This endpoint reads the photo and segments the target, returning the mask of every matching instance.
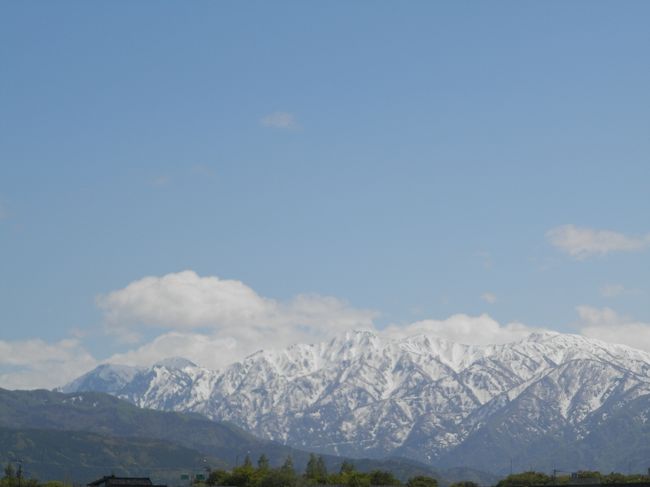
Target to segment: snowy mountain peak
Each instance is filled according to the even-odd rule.
[[[575,335],[556,333],[535,333],[520,341],[501,345],[479,346],[460,344],[429,334],[395,338],[374,331],[351,331],[320,344],[297,344],[279,351],[260,351],[219,371],[206,370],[183,358],[166,359],[147,369],[104,365],[64,387],[64,391],[101,390],[129,400],[142,407],[197,412],[214,419],[230,421],[262,437],[321,452],[357,456],[408,456],[431,464],[486,440],[484,431],[512,431],[517,441],[534,442],[550,434],[576,441],[588,434],[589,428],[622,407],[650,395],[650,354],[629,348]]]
[[[181,357],[170,357],[159,361],[154,364],[153,367],[165,367],[171,369],[183,369],[188,367],[193,368],[199,367],[196,364],[189,360]]]
[[[101,392],[114,393],[120,390],[128,384],[139,374],[146,370],[146,368],[114,364],[101,364],[93,370],[83,375],[66,385],[56,389],[62,392],[73,392],[90,390]]]

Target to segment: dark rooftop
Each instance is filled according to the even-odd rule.
[[[89,487],[98,487],[102,486],[107,487],[119,486],[122,487],[126,486],[131,487],[167,487],[153,484],[149,477],[116,477],[112,475],[110,476],[105,476],[86,485]]]

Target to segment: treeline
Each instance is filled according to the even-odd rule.
[[[618,484],[650,482],[650,476],[641,474],[633,474],[627,475],[614,472],[607,474],[603,474],[597,471],[580,471],[570,474],[563,472],[558,475],[549,475],[544,473],[531,471],[508,475],[509,476],[497,483],[497,487],[523,487],[561,485],[584,484]]]
[[[4,473],[2,478],[0,478],[0,487],[64,487],[63,482],[53,481],[42,483],[36,479],[25,476],[21,465],[15,466],[11,463],[8,463],[4,468]]]
[[[34,479],[30,479],[24,478],[23,470],[22,469],[22,465],[20,465],[16,468],[12,463],[8,463],[4,469],[4,474],[0,482],[0,487],[16,487],[20,486],[31,487],[36,487],[39,483]]]
[[[318,485],[325,485],[351,487],[389,486],[400,487],[438,487],[437,479],[429,476],[413,476],[404,483],[394,476],[392,472],[383,470],[375,470],[368,472],[359,472],[351,461],[344,461],[337,472],[328,472],[322,457],[311,454],[304,472],[299,473],[295,470],[291,456],[278,468],[271,467],[267,456],[261,455],[255,467],[247,455],[243,464],[228,471],[220,469],[210,471],[206,479],[194,480],[194,487],[230,486],[235,487],[312,487]],[[650,475],[638,474],[624,474],[613,472],[606,474],[596,471],[580,471],[570,474],[563,472],[557,475],[550,475],[541,472],[529,471],[510,475],[497,483],[495,487],[537,487],[542,486],[586,484],[621,484],[650,483]],[[36,479],[25,476],[21,465],[15,466],[9,462],[4,468],[4,474],[0,481],[0,487],[70,487],[59,481],[40,482]],[[473,481],[460,481],[452,484],[448,487],[480,487]]]
[[[270,467],[268,457],[261,455],[255,467],[249,456],[245,458],[243,465],[236,467],[229,471],[223,470],[212,470],[205,481],[208,486],[261,487],[300,487],[314,485],[340,485],[348,487],[391,486],[403,486],[402,482],[389,471],[376,470],[369,472],[363,472],[357,471],[353,463],[345,460],[337,472],[328,472],[322,457],[311,454],[304,472],[300,473],[296,472],[291,457],[287,458],[283,465],[278,468]],[[422,476],[417,476],[409,479],[406,483],[406,487],[437,487],[437,481],[434,477]]]

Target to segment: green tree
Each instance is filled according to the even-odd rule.
[[[318,462],[317,458],[315,454],[311,453],[308,460],[305,471],[304,476],[306,479],[316,481],[318,478]]]
[[[261,454],[261,455],[258,460],[257,465],[258,463],[258,469],[264,471],[269,469],[270,468],[269,461],[265,454]]]
[[[351,473],[355,471],[355,467],[353,463],[352,462],[348,460],[344,460],[341,465],[340,469],[340,473],[342,474],[346,474]]]
[[[327,469],[324,461],[322,456],[317,456],[312,453],[309,458],[305,471],[304,478],[311,483],[317,483],[324,484],[328,483]]]
[[[540,472],[529,471],[521,473],[512,474],[498,482],[497,487],[528,487],[533,486],[548,485],[553,483],[553,479],[552,477]]]
[[[614,472],[609,473],[603,476],[603,483],[625,483],[626,481],[626,476],[620,473]]]
[[[18,481],[16,473],[13,464],[9,463],[4,467],[4,477],[0,481],[0,487],[14,487],[18,485]]]
[[[236,467],[225,477],[219,485],[226,485],[240,487],[249,487],[252,485],[252,481],[254,473],[254,469],[250,466],[244,466]]]
[[[577,478],[582,479],[593,479],[595,484],[596,483],[601,483],[603,476],[599,471],[593,471],[581,470],[576,473]]]
[[[38,487],[39,483],[37,479],[33,478],[24,478],[24,474],[21,463],[18,467],[17,471],[12,464],[8,463],[5,467],[4,472],[4,477],[0,481],[0,487]]]
[[[369,473],[370,481],[371,485],[380,486],[397,486],[402,484],[390,471],[375,470]]]
[[[316,468],[317,474],[317,478],[320,483],[326,483],[328,474],[326,466],[323,457],[319,455],[317,461]]]
[[[253,467],[251,459],[249,454],[248,453],[245,457],[244,461],[243,466],[247,468],[251,468]]]
[[[297,483],[297,480],[293,470],[289,474],[289,470],[280,468],[281,469],[274,469],[267,471],[258,482],[256,487],[296,487]]]
[[[16,478],[16,475],[15,470],[12,463],[7,463],[7,464],[4,469],[4,478],[7,479],[12,479]]]
[[[348,487],[370,487],[371,484],[369,475],[356,471],[352,471],[345,474],[345,485]]]
[[[415,476],[408,479],[406,486],[409,487],[437,487],[438,483],[436,479],[432,477],[426,476]]]
[[[293,461],[291,456],[289,455],[286,459],[284,463],[281,467],[280,470],[283,474],[288,475],[292,475],[290,476],[295,477],[295,471]]]
[[[210,486],[224,485],[223,481],[230,475],[224,470],[221,469],[211,470],[206,480],[206,484]]]
[[[472,481],[461,481],[450,484],[450,487],[478,487],[480,486],[476,483]]]

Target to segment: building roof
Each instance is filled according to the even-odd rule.
[[[109,476],[105,476],[87,484],[88,487],[98,487],[102,486],[109,487],[115,486],[134,487],[166,487],[164,486],[154,486],[149,477],[117,477],[113,475]]]

